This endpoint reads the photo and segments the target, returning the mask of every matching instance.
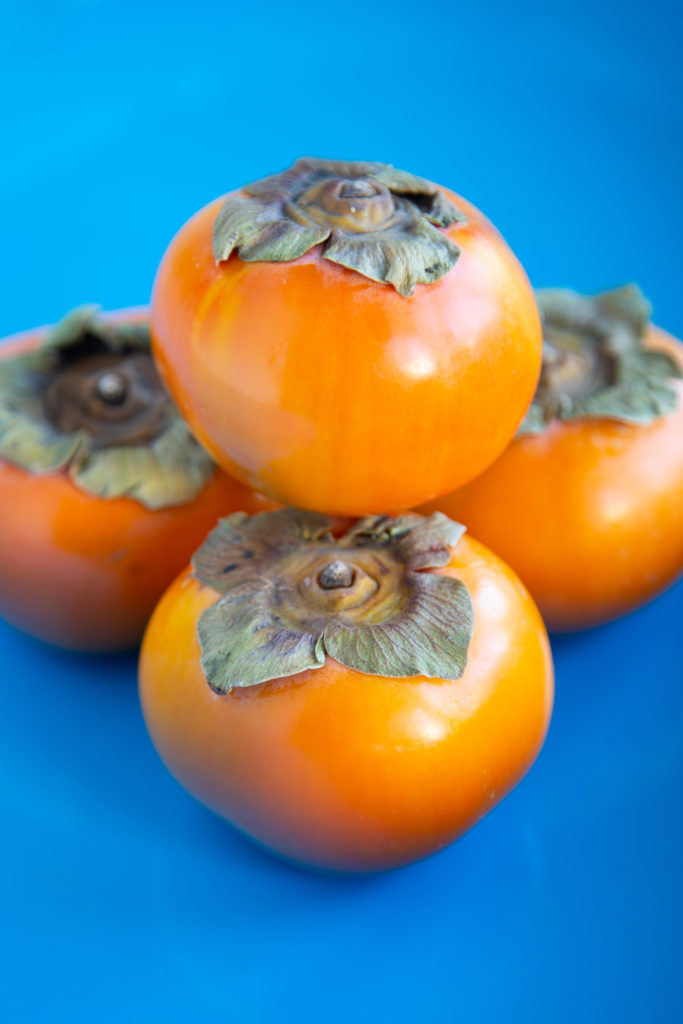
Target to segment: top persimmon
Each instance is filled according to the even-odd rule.
[[[153,349],[161,373],[194,433],[222,466],[239,479],[286,503],[333,514],[354,515],[397,510],[435,497],[467,482],[486,468],[509,443],[533,396],[541,364],[541,329],[533,293],[522,267],[496,230],[472,205],[440,187],[382,164],[307,160],[300,160],[290,170],[225,196],[201,210],[179,231],[162,260],[154,288],[151,313]]]

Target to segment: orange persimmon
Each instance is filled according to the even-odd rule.
[[[453,489],[481,472],[509,443],[533,395],[541,362],[541,332],[533,293],[521,265],[496,230],[475,207],[453,193],[384,165],[301,160],[289,171],[212,202],[184,225],[170,244],[155,279],[151,310],[152,348],[163,378],[196,436],[228,473],[283,502],[343,516],[402,509]]]
[[[251,518],[232,517],[217,528],[195,558],[193,571],[184,572],[161,599],[145,634],[140,659],[140,696],[146,724],[164,764],[196,798],[275,853],[300,864],[336,871],[368,871],[396,867],[440,850],[470,828],[520,780],[536,758],[548,726],[553,697],[552,665],[546,633],[535,605],[512,571],[498,558],[443,517],[406,516],[396,527],[385,518],[357,524],[345,538],[335,538],[307,514],[287,510]],[[279,518],[298,515],[301,539],[281,542]],[[406,521],[416,538],[406,542]]]
[[[75,481],[73,460],[51,470],[43,464],[37,472],[26,467],[27,445],[17,446],[15,410],[0,409],[0,481],[0,615],[19,628],[40,639],[62,647],[86,651],[126,649],[137,645],[157,600],[220,516],[238,509],[253,511],[272,506],[271,502],[228,477],[199,453],[200,474],[186,493],[178,489],[174,478],[168,485],[168,502],[162,497],[155,508],[132,496],[102,497]],[[40,354],[51,329],[42,328],[10,338],[0,346],[0,378],[23,357]],[[142,325],[144,311],[123,311],[97,323]],[[88,462],[82,461],[85,486],[91,486],[87,479]],[[18,462],[8,459],[7,452],[14,452]],[[87,329],[75,323],[75,331]],[[6,389],[13,395],[11,380]],[[83,409],[68,414],[80,416]]]
[[[535,599],[549,629],[559,631],[587,628],[631,611],[674,581],[683,569],[683,380],[683,344],[647,322],[647,310],[635,288],[628,288],[589,299],[560,292],[539,293],[540,305],[564,306],[561,319],[549,307],[544,317],[548,346],[539,392],[553,399],[553,379],[564,378],[554,395],[563,399],[543,422],[532,423],[485,473],[458,491],[422,506],[421,512],[441,511],[462,521],[516,571]],[[624,330],[629,328],[641,341],[628,356],[636,371],[615,379],[608,362],[602,367],[607,376],[594,391],[585,387],[584,370],[590,378],[600,361],[587,354],[586,341],[600,336],[625,350]],[[560,332],[575,342],[567,357],[557,353]]]

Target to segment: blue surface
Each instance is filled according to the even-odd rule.
[[[311,876],[268,857],[194,803],[165,773],[146,736],[137,706],[134,658],[80,658],[50,650],[0,624],[0,821],[0,1006],[7,1021],[132,1022],[378,1021],[407,1022],[679,1022],[683,1017],[680,971],[683,841],[683,693],[680,648],[682,584],[623,623],[556,641],[557,702],[549,739],[535,768],[519,789],[463,840],[436,858],[392,874],[357,880]],[[636,278],[655,302],[657,321],[683,336],[680,275],[683,8],[679,2],[574,2],[559,10],[545,3],[324,4],[301,0],[286,10],[277,4],[88,2],[3,4],[0,44],[0,91],[4,106],[0,200],[2,279],[1,334],[55,319],[76,303],[97,300],[108,308],[145,302],[159,257],[173,232],[196,208],[230,187],[278,169],[302,153],[382,159],[450,185],[480,206],[505,233],[537,285],[563,284],[591,290]]]

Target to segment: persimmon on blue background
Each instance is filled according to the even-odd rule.
[[[395,873],[352,880],[309,875],[270,858],[192,801],[167,775],[149,744],[137,707],[134,657],[82,658],[50,650],[0,624],[0,821],[0,969],[3,1013],[8,1021],[119,1022],[394,1021],[536,1024],[683,1019],[680,971],[683,841],[683,672],[680,665],[683,584],[619,624],[554,641],[558,696],[550,736],[536,767],[516,792],[459,843],[435,858]],[[54,320],[74,304],[94,300],[108,308],[146,302],[156,264],[175,229],[199,206],[232,187],[276,170],[304,154],[385,160],[453,187],[480,206],[505,234],[536,284],[595,290],[635,278],[655,303],[658,323],[683,335],[680,268],[683,10],[679,2],[467,3],[439,2],[250,4],[53,0],[3,5],[0,82],[4,110],[0,170],[2,290],[0,334]]]

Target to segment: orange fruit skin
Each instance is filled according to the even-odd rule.
[[[423,513],[440,510],[464,524],[509,563],[532,593],[549,629],[559,632],[590,627],[632,611],[674,581],[683,569],[683,380],[672,381],[679,397],[676,410],[645,427],[605,419],[554,422],[544,434],[516,439],[491,468],[464,488],[421,507]],[[648,346],[669,352],[683,367],[683,345],[654,326],[648,333]]]
[[[85,651],[112,651],[135,647],[161,594],[186,563],[220,516],[239,510],[255,512],[274,504],[217,470],[198,496],[186,504],[153,511],[129,498],[103,499],[76,488],[65,472],[36,475],[0,459],[0,616],[34,637],[64,648]],[[35,347],[45,328],[13,337],[0,347],[0,359]]]
[[[520,780],[537,756],[547,730],[553,698],[552,664],[546,632],[532,600],[508,567],[475,540],[464,537],[441,573],[455,575],[468,586],[474,607],[475,623],[467,668],[459,680],[398,679],[360,674],[330,659],[321,668],[220,696],[211,691],[201,670],[197,628],[198,615],[219,596],[184,572],[161,599],[145,634],[140,659],[140,695],[145,720],[157,750],[172,774],[200,801],[278,855],[306,866],[333,871],[364,872],[396,867],[437,852],[470,828]]]
[[[164,255],[155,281],[151,309],[153,349],[163,377],[196,436],[229,473],[284,503],[333,514],[352,516],[403,509],[456,488],[479,473],[499,455],[513,436],[533,395],[541,363],[541,329],[533,292],[519,262],[494,228],[472,205],[448,192],[469,218],[445,232],[462,250],[456,266],[434,285],[418,285],[410,298],[323,258],[321,245],[292,263],[244,262],[235,254],[217,267],[212,253],[212,225],[225,197],[204,208],[183,226]]]

